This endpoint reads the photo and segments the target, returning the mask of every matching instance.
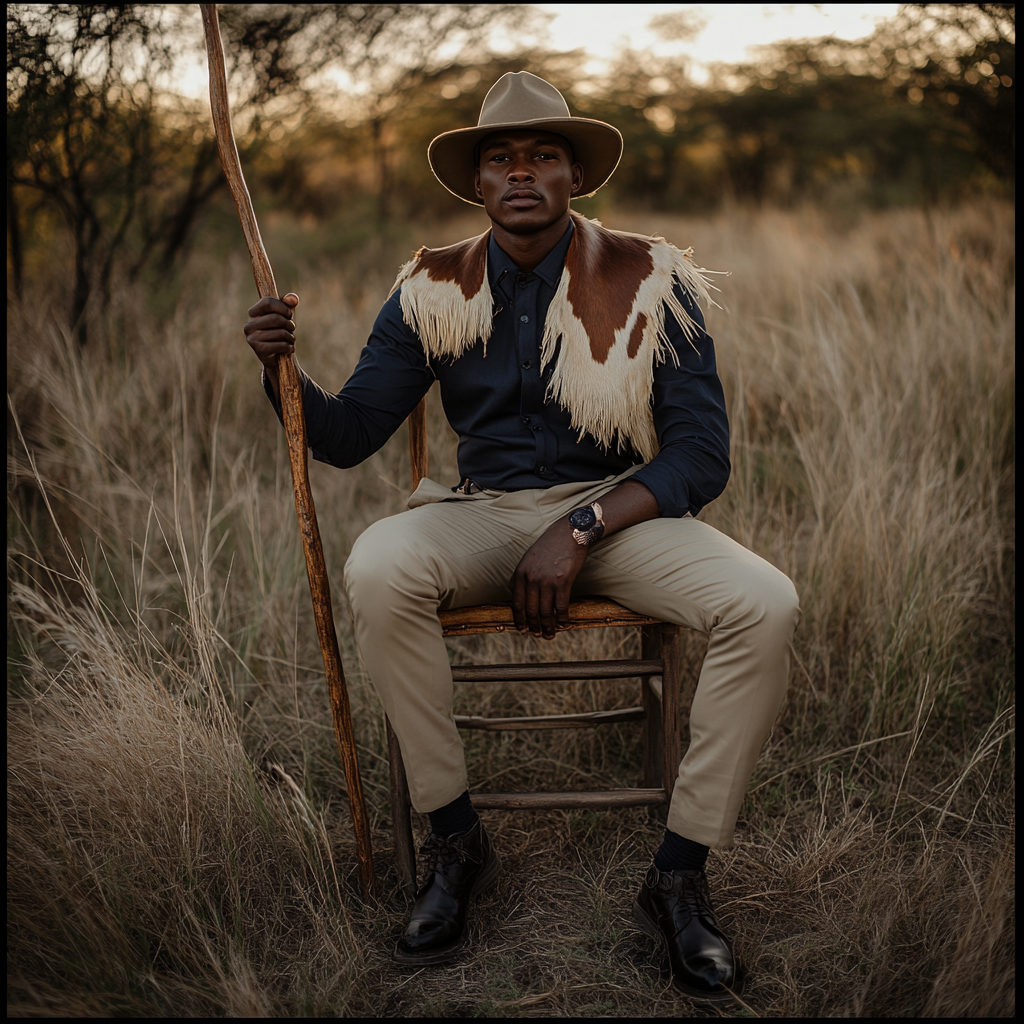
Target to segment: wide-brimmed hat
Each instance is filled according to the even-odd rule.
[[[611,125],[597,120],[572,116],[563,97],[553,85],[528,72],[516,72],[503,75],[490,89],[484,99],[476,126],[446,132],[433,139],[428,148],[428,161],[438,180],[459,198],[476,205],[483,205],[475,193],[474,149],[482,138],[496,131],[534,128],[558,134],[566,138],[572,146],[575,161],[583,165],[584,177],[579,197],[593,194],[609,179],[621,157],[623,142],[620,132]]]

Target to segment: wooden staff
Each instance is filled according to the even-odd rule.
[[[350,707],[334,624],[329,583],[307,470],[307,443],[301,388],[292,354],[278,356],[280,398],[290,461],[296,510],[304,549],[315,619],[329,688],[338,750],[344,768],[355,835],[363,895],[376,896],[370,833],[358,767]],[[219,156],[236,206],[250,254],[255,281],[260,297],[279,297],[271,266],[265,250],[240,164],[231,124],[223,50],[216,5],[201,5],[209,63],[211,105]]]

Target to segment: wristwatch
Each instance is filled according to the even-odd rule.
[[[605,531],[602,509],[599,503],[594,502],[589,505],[578,508],[571,513],[568,518],[570,524],[573,528],[573,537],[578,545],[587,546],[599,540]]]

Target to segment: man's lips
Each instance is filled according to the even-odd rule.
[[[529,189],[518,188],[509,191],[503,198],[504,203],[515,208],[529,208],[534,206],[543,201],[543,197],[534,191]]]

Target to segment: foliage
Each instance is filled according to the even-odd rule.
[[[139,210],[140,200],[158,165],[157,152],[162,141],[156,113],[157,79],[172,66],[171,46],[163,24],[169,15],[162,8],[92,5],[52,5],[48,8],[9,5],[7,44],[8,90],[7,124],[8,216],[15,289],[21,291],[23,270],[21,208],[29,221],[47,206],[63,218],[74,242],[74,280],[70,317],[85,340],[83,316],[91,287],[96,282],[107,296],[115,256]],[[26,204],[19,186],[25,186],[32,197]]]
[[[581,113],[613,121],[627,138],[626,156],[612,185],[621,200],[667,208],[694,210],[718,203],[723,196],[786,204],[815,199],[848,201],[856,194],[877,205],[942,199],[995,184],[1012,190],[1014,109],[1014,6],[984,4],[975,16],[968,5],[904,5],[898,17],[882,24],[870,38],[853,42],[831,38],[785,42],[764,47],[756,63],[720,67],[708,88],[696,89],[678,62],[626,53],[602,81],[587,83],[577,103]]]
[[[37,233],[50,240],[54,215],[61,217],[71,237],[74,268],[70,316],[80,343],[86,342],[86,306],[97,287],[103,308],[109,307],[112,272],[120,258],[132,280],[154,261],[164,276],[183,251],[203,210],[224,184],[206,109],[170,93],[170,70],[202,47],[196,28],[198,11],[167,5],[8,5],[8,122],[7,191],[9,262],[16,294],[23,286],[25,253]],[[340,69],[375,96],[371,117],[389,108],[386,98],[447,59],[435,56],[447,48],[457,56],[479,54],[482,39],[496,28],[520,29],[536,18],[520,5],[225,5],[221,20],[242,161],[256,160],[261,149],[287,125],[297,126],[315,103],[325,72]]]
[[[544,20],[530,5],[297,5],[223,5],[222,16],[238,148],[258,202],[321,221],[341,216],[360,224],[363,237],[388,230],[395,219],[430,211],[438,218],[456,215],[465,206],[438,186],[423,156],[432,136],[474,122],[486,90],[504,72],[528,68],[562,88],[574,112],[614,123],[625,136],[624,157],[610,185],[578,208],[591,214],[613,205],[691,212],[717,208],[724,200],[793,206],[807,201],[884,206],[952,199],[979,192],[1012,194],[1014,175],[1014,5],[906,5],[867,40],[806,39],[769,46],[750,64],[720,68],[708,87],[695,86],[684,62],[625,51],[606,73],[589,72],[584,52],[554,53],[534,45],[496,56],[486,49],[495,31],[528,43]],[[205,104],[174,95],[171,75],[204,52],[195,9],[165,5],[14,5],[8,5],[8,269],[14,293],[69,241],[69,307],[78,340],[84,343],[88,321],[108,310],[114,275],[166,284],[216,200],[229,208]],[[691,37],[701,27],[691,14],[677,12],[653,23],[665,37]]]
[[[982,191],[1007,192],[1013,189],[1014,60],[1013,11],[988,5],[974,18],[955,5],[909,6],[867,40],[851,42],[829,38],[784,43],[765,48],[755,63],[720,68],[708,87],[697,87],[684,62],[625,51],[604,74],[588,71],[584,52],[553,53],[540,49],[438,68],[394,90],[386,117],[350,116],[342,126],[328,113],[280,147],[268,178],[278,202],[315,217],[330,216],[356,196],[375,194],[382,213],[409,214],[428,209],[441,218],[456,213],[462,205],[437,187],[423,156],[431,137],[454,126],[474,123],[486,90],[503,72],[527,68],[561,88],[575,113],[605,120],[619,128],[626,140],[622,160],[612,180],[596,199],[580,205],[591,211],[613,205],[695,212],[717,207],[723,200],[790,205],[808,201],[885,206],[945,200]],[[691,19],[663,24],[661,32],[677,36],[698,30]]]
[[[980,175],[1007,182],[1014,180],[1014,7],[1006,5],[904,5],[898,17],[881,25],[867,41],[850,42],[829,38],[782,44],[766,50],[760,62],[731,71],[747,102],[737,112],[737,125],[747,119],[764,126],[764,93],[778,105],[763,133],[790,159],[809,164],[811,176],[829,163],[852,157],[864,175],[897,182],[915,178],[927,202]]]

